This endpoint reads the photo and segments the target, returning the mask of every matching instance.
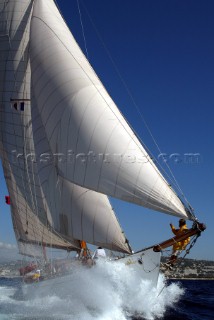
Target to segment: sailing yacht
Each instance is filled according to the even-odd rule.
[[[9,1],[0,0],[0,68],[0,119],[1,123],[0,138],[0,154],[11,203],[11,214],[17,242],[22,244],[21,254],[28,254],[22,246],[33,245],[44,246],[73,251],[81,250],[81,241],[128,255],[121,259],[126,265],[139,269],[143,277],[156,283],[158,278],[160,264],[161,250],[166,244],[144,249],[134,254],[110,204],[108,196],[178,217],[196,221],[193,211],[189,206],[183,203],[161,173],[127,122],[110,96],[77,43],[53,0],[29,0]],[[191,235],[199,233],[202,229],[196,222]],[[167,241],[168,246],[178,239]]]

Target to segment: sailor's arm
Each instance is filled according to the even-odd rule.
[[[179,230],[174,227],[175,226],[170,223],[170,225],[172,232],[176,235],[177,234]]]

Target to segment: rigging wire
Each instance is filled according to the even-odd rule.
[[[181,264],[188,254],[190,254],[190,252],[196,243],[201,234],[201,232],[199,232],[199,233],[193,236],[192,237],[191,241],[190,242],[186,248],[184,252],[185,252],[183,256],[179,258],[179,260],[176,265],[176,270],[180,264]],[[160,250],[163,252],[172,251],[170,250]],[[166,254],[169,256],[172,254]]]
[[[112,57],[110,53],[94,23],[91,16],[82,0],[82,5],[84,8],[95,31],[98,37],[98,38],[107,54],[107,55],[113,66],[117,75],[118,76],[126,91],[137,111],[146,128],[152,139],[156,147],[160,154],[162,153],[160,148],[145,119],[145,118],[140,110],[140,109],[134,98],[132,93],[127,84],[122,76],[122,75]],[[165,162],[165,164],[168,169],[170,174],[171,174],[171,179],[169,176],[162,166],[158,162],[152,154],[148,148],[130,124],[129,124],[132,129],[138,138],[146,149],[148,153],[152,155],[152,158],[154,158],[158,164],[159,166],[171,181],[173,181],[174,186],[175,186],[180,193],[183,198],[188,206],[190,215],[195,218],[195,216],[191,207],[180,186],[167,162]],[[81,22],[82,24],[82,19]]]
[[[83,73],[84,71],[86,75],[91,82],[93,84],[94,84],[93,80],[89,75],[81,66],[70,51],[65,44],[54,31],[52,28],[51,30],[59,40],[62,44],[73,57],[82,69]],[[116,117],[125,130],[127,131],[127,130],[124,125],[120,120],[117,115],[116,116],[114,109],[113,111],[110,105],[106,100],[101,91],[96,87],[97,91],[102,98]],[[153,158],[149,158],[149,161],[151,165],[152,165],[154,169],[163,181],[167,184],[168,184],[166,180],[165,180],[163,176],[155,165],[153,160],[151,159]],[[136,146],[140,149],[141,149],[142,144],[136,142]],[[133,136],[129,135],[131,134],[127,132],[132,140],[133,138]],[[176,196],[177,196],[175,192],[174,194]],[[37,19],[40,19],[38,16]],[[46,23],[47,27],[50,27],[47,25]],[[99,79],[98,77],[97,75],[97,79]],[[125,119],[124,120],[128,123]],[[171,191],[174,192],[174,190]],[[44,24],[44,21],[43,22]]]
[[[87,57],[88,61],[89,60],[89,56],[87,47],[85,34],[83,24],[81,12],[79,2],[79,0],[77,0],[78,11],[79,13],[80,22],[82,30],[82,33],[84,41],[85,49]]]

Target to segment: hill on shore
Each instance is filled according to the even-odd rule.
[[[172,270],[165,270],[164,265],[168,260],[168,258],[164,257],[162,259],[162,265],[161,270],[167,277],[180,278],[187,278],[185,279],[191,278],[195,278],[200,279],[204,278],[209,279],[214,279],[214,261],[201,260],[191,259],[178,259],[177,263]]]

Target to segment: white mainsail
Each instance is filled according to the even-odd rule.
[[[15,234],[18,244],[22,243],[26,244],[25,251],[28,243],[29,244],[40,246],[47,246],[61,249],[70,250],[75,250],[79,249],[79,241],[73,242],[75,241],[70,242],[65,239],[61,235],[56,233],[51,226],[46,223],[42,223],[37,215],[32,211],[27,202],[24,196],[20,190],[15,178],[10,167],[8,159],[6,154],[3,150],[3,165],[5,177],[7,184],[8,189],[10,196],[12,219]]]
[[[51,164],[46,168],[44,161],[40,166],[40,161],[36,162],[37,157],[34,144],[34,139],[40,147],[39,151],[44,147],[43,152],[49,152],[44,129],[40,128],[33,138],[31,108],[36,114],[37,106],[32,107],[31,94],[31,74],[29,58],[29,30],[33,2],[23,0],[18,2],[10,1],[6,4],[0,1],[1,19],[2,24],[0,30],[3,35],[0,42],[0,50],[3,54],[0,64],[2,72],[0,77],[1,102],[1,154],[5,177],[11,199],[11,208],[14,227],[17,241],[22,241],[26,243],[41,244],[60,248],[79,249],[81,240],[113,250],[130,253],[130,249],[113,211],[107,197],[86,189],[76,186],[62,178],[58,177],[55,166]],[[39,114],[37,114],[35,120],[34,127],[38,126]],[[43,170],[38,171],[37,165]]]
[[[27,256],[39,259],[44,259],[43,248],[40,246],[32,244],[27,243],[27,244],[23,242],[18,242],[18,246],[19,254],[26,256]]]
[[[116,251],[131,253],[131,248],[116,218],[107,196],[111,196],[162,212],[184,218],[195,219],[162,175],[114,103],[74,39],[56,6],[54,0],[0,0],[0,119],[1,123],[0,138],[0,153],[11,203],[11,211],[14,229],[20,252],[24,254],[41,256],[41,247],[46,246],[77,251],[81,250],[81,240]],[[146,248],[121,259],[126,265],[130,265],[146,279],[156,283],[158,278],[161,254],[159,249],[175,243],[173,238],[157,246]],[[190,229],[190,235],[201,232],[204,227],[197,229]]]
[[[11,210],[13,223],[16,237],[18,242],[23,241],[27,243],[44,244],[55,247],[70,248],[76,249],[79,248],[79,242],[72,239],[70,242],[55,234],[52,225],[52,218],[45,200],[40,184],[38,176],[36,163],[26,156],[31,155],[34,149],[32,133],[30,94],[30,70],[28,50],[29,48],[29,29],[32,10],[32,1],[21,0],[23,1],[0,1],[0,16],[1,20],[0,31],[0,51],[1,57],[0,66],[1,70],[0,79],[0,97],[1,105],[0,109],[1,131],[0,129],[1,156],[4,173],[11,200]]]
[[[53,0],[35,0],[34,5],[31,26],[31,33],[30,54],[32,73],[32,85],[35,98],[52,154],[60,153],[65,160],[57,163],[58,174],[63,178],[86,188],[127,201],[132,202],[159,211],[185,218],[191,218],[187,213],[183,204],[161,174],[121,114],[77,44],[60,14]]]

